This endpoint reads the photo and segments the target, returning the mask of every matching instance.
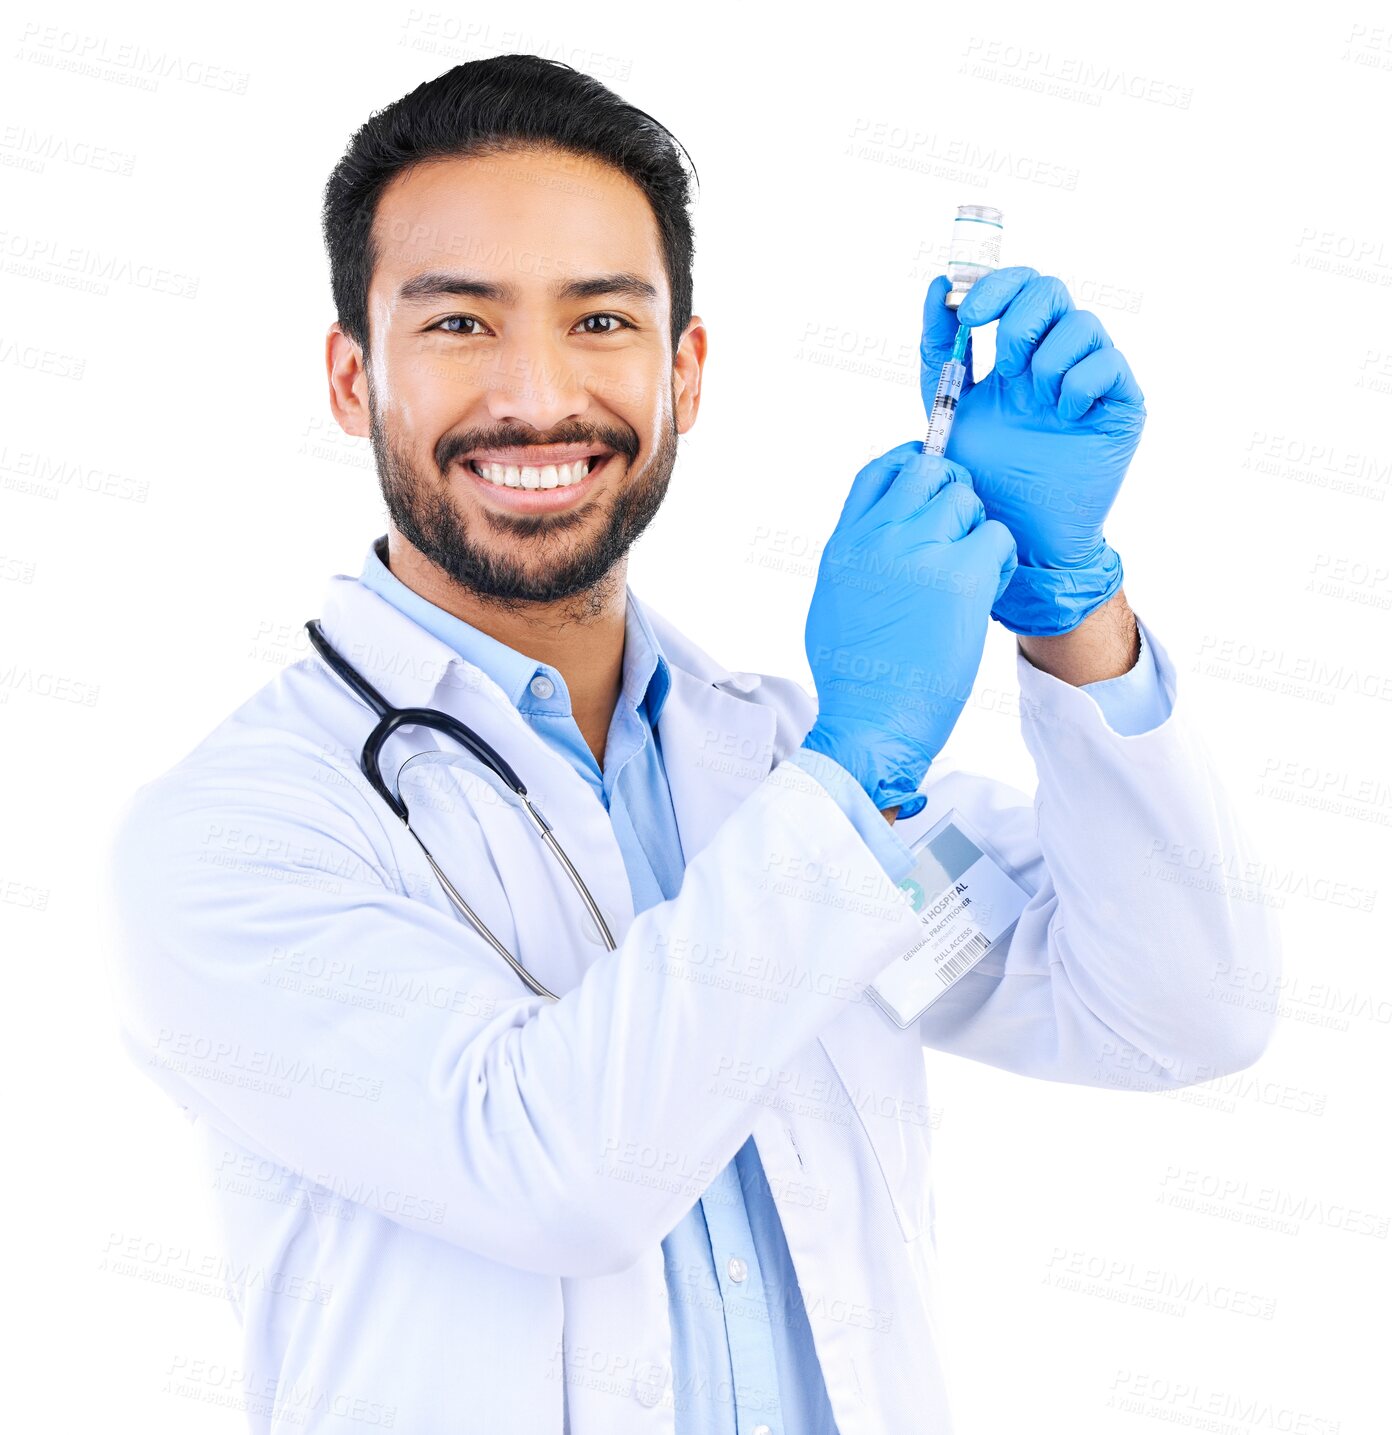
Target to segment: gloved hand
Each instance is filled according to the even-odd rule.
[[[987,515],[1006,524],[1017,542],[1018,566],[1013,580],[991,615],[1014,633],[1048,636],[1070,630],[1117,591],[1122,581],[1121,559],[1103,537],[1102,528],[1138,444],[1145,418],[1144,399],[1127,363],[1093,313],[1076,310],[1063,282],[1022,266],[1001,269],[976,282],[956,313],[944,305],[950,282],[942,275],[930,284],[923,312],[921,386],[926,410],[931,408],[941,369],[952,348],[958,321],[977,328],[998,318],[995,367],[973,384],[971,349],[946,456],[968,469]]]
[[[913,816],[927,800],[915,791],[958,719],[979,668],[991,608],[1009,582],[1015,567],[1015,544],[1005,526],[987,519],[966,470],[940,457],[924,455],[917,441],[900,445],[868,464],[856,477],[822,557],[805,630],[806,651],[819,698],[819,714],[801,746],[828,755],[852,773],[880,809],[901,804],[901,817]]]

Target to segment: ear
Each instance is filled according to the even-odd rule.
[[[707,334],[700,316],[693,316],[684,331],[675,354],[673,364],[673,384],[676,428],[679,433],[685,433],[694,426],[699,408],[703,368],[706,356]]]
[[[326,337],[326,363],[328,372],[331,410],[335,419],[344,432],[353,436],[366,437],[370,435],[370,415],[367,397],[367,376],[361,347],[335,322],[330,328]]]

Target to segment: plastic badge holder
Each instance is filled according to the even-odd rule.
[[[909,894],[923,927],[918,941],[868,985],[868,992],[897,1026],[908,1027],[980,962],[1013,928],[1031,895],[992,854],[987,844],[954,808],[909,849],[919,862],[900,884]]]

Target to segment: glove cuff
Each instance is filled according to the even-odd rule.
[[[838,737],[820,717],[803,739],[801,747],[828,756],[846,769],[879,810],[899,805],[899,818],[907,818],[917,814],[926,804],[926,795],[917,793],[918,781],[904,772],[905,762],[899,762],[900,772],[882,776],[875,769],[873,748],[869,742]]]
[[[992,616],[1011,632],[1025,636],[1055,636],[1073,630],[1093,611],[1111,598],[1122,587],[1123,571],[1120,555],[1104,541],[1100,554],[1094,563],[1083,569],[1055,569],[1018,566],[1005,592],[991,612]]]
[[[916,791],[912,794],[901,798],[890,795],[880,798],[872,797],[875,806],[881,811],[898,805],[899,809],[896,820],[902,820],[914,817],[926,806],[927,796]]]

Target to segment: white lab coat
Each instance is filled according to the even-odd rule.
[[[603,908],[620,947],[608,954],[523,819],[481,782],[441,768],[417,809],[434,853],[495,932],[562,1001],[536,999],[455,913],[410,836],[356,770],[370,714],[312,654],[273,679],[126,809],[113,855],[126,1044],[203,1129],[224,1226],[252,1429],[655,1435],[673,1430],[668,1307],[660,1242],[752,1132],[781,1215],[840,1435],[951,1429],[937,1340],[925,1045],[1043,1079],[1144,1089],[1180,1086],[1246,1067],[1264,1050],[1272,1019],[1219,997],[1226,963],[1276,976],[1279,948],[1267,909],[1192,878],[1187,852],[1206,853],[1227,869],[1251,855],[1181,698],[1162,726],[1132,738],[1115,735],[1090,696],[1019,661],[1023,734],[1039,771],[1035,800],[988,777],[932,766],[925,811],[896,828],[910,842],[955,805],[1034,893],[1013,934],[908,1031],[893,1027],[862,987],[913,943],[918,919],[832,797],[786,757],[813,722],[814,700],[792,680],[727,671],[644,604],[673,671],[659,734],[687,865],[680,895],[634,918],[626,869],[606,813],[565,759],[537,738],[498,686],[354,578],[336,577],[321,615],[326,636],[398,706],[435,706],[468,721],[517,768]],[[388,754],[451,747],[407,730]],[[1146,627],[1166,690],[1175,698],[1174,666]]]

